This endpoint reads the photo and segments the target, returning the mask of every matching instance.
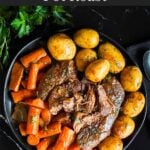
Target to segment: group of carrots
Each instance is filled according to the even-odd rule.
[[[32,146],[35,146],[37,150],[81,150],[75,141],[75,132],[70,128],[66,126],[62,126],[61,122],[55,122],[51,123],[51,119],[52,117],[50,111],[49,111],[47,102],[44,101],[36,96],[36,88],[39,81],[43,75],[43,70],[48,67],[51,63],[51,59],[43,48],[40,48],[22,57],[18,61],[14,63],[11,74],[10,78],[9,89],[11,91],[11,95],[14,103],[16,104],[18,103],[22,103],[28,107],[28,112],[27,121],[25,122],[20,122],[19,125],[19,130],[22,136],[27,136],[27,143]],[[27,70],[27,75],[24,75]]]

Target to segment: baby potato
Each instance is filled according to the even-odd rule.
[[[119,117],[118,117],[113,126],[113,127],[112,131],[114,135],[118,136],[120,139],[124,139],[128,137],[128,136],[132,134],[135,128],[135,124],[133,120],[133,119],[130,118],[130,117],[123,115]]]
[[[123,143],[120,138],[119,138],[115,136],[110,136],[108,137],[101,142],[98,146],[99,150],[123,150]]]
[[[104,79],[109,72],[110,65],[108,61],[104,59],[100,59],[98,60],[97,60],[88,65],[85,71],[85,74],[86,78],[94,82],[99,82]]]
[[[81,29],[77,31],[74,35],[74,40],[76,44],[80,47],[85,48],[92,48],[96,47],[99,43],[100,38],[98,32],[93,29],[87,28],[83,28],[85,29]]]
[[[123,87],[125,91],[130,92],[134,92],[138,90],[141,86],[142,82],[142,74],[139,68],[135,66],[126,66],[128,67],[124,68],[120,75],[120,80]]]
[[[113,73],[119,73],[125,66],[125,61],[124,57],[118,48],[111,44],[112,43],[106,42],[108,43],[105,43],[101,45],[100,46],[98,50],[98,53],[99,57],[103,58],[108,60],[110,64],[110,72]]]
[[[123,104],[122,111],[124,114],[130,117],[135,117],[141,113],[144,107],[145,103],[145,99],[144,95],[140,92],[131,92],[133,93],[129,93],[126,97],[125,99],[125,103]]]
[[[74,58],[76,52],[76,48],[75,44],[71,38],[65,34],[61,33],[58,33],[54,35],[49,38],[47,45],[48,45],[48,49],[50,53],[56,60],[60,61],[65,60],[69,60]]]
[[[88,64],[89,64],[93,61],[97,59],[97,55],[95,51],[91,49],[83,49],[81,50],[80,50],[77,54],[75,58],[76,65],[78,70],[82,72],[84,71]]]

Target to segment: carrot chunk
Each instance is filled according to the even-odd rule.
[[[33,65],[32,63],[29,70],[29,74],[27,84],[27,89],[31,90],[35,90],[36,88],[37,79],[38,73],[39,70],[38,65],[33,63]]]
[[[55,123],[49,125],[47,129],[47,130],[40,129],[42,130],[40,130],[38,135],[39,135],[40,138],[44,138],[47,137],[61,133],[61,124],[59,122],[55,122]]]
[[[30,64],[31,63],[35,63],[36,62],[41,58],[47,55],[46,51],[42,48],[41,48],[37,49],[37,50],[30,53],[22,57],[21,58],[20,60],[24,67],[28,68]]]
[[[41,117],[47,126],[50,122],[51,120],[51,114],[49,110],[50,109],[43,109],[41,112]]]
[[[26,130],[27,134],[30,134],[37,135],[39,130],[39,121],[41,109],[34,107],[30,106],[29,109],[28,113],[27,126]]]
[[[22,77],[23,77],[24,67],[18,62],[16,62],[13,67],[12,70],[10,78],[9,90],[11,90],[17,92],[19,89]]]
[[[56,143],[53,148],[55,150],[67,150],[74,140],[75,136],[75,132],[71,129],[67,127],[63,127],[62,131],[57,140]]]
[[[11,92],[11,95],[13,99],[14,103],[17,103],[27,98],[31,98],[35,97],[36,94],[35,91],[31,90],[23,89],[24,90],[20,90],[17,92]]]
[[[30,145],[35,146],[40,142],[40,140],[38,136],[39,135],[28,135],[27,139],[27,143]]]
[[[42,57],[37,63],[39,68],[39,70],[43,69],[51,64],[51,58],[48,56],[44,56],[46,57]]]
[[[51,138],[44,138],[44,140],[43,138],[37,146],[36,145],[37,150],[47,150],[48,147],[51,142],[52,144],[52,142]]]
[[[35,107],[42,109],[45,109],[46,107],[44,101],[39,98],[34,98],[36,99],[28,99],[22,102],[24,103],[24,104]]]

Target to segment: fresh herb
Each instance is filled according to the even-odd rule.
[[[35,116],[31,116],[30,121],[31,124],[35,123],[37,119],[36,118]]]
[[[47,14],[48,14],[47,8],[43,6],[38,6],[33,9],[29,9],[28,7],[21,7],[20,6],[19,11],[16,18],[11,22],[11,26],[18,32],[18,37],[21,38],[26,35],[28,35],[33,31],[36,26],[37,25],[41,25],[48,16]]]
[[[71,23],[72,16],[65,10],[63,6],[52,6],[51,11],[52,16],[53,20],[54,23],[60,25],[72,24]]]
[[[0,16],[0,32],[1,36],[0,41],[0,59],[3,59],[1,60],[2,64],[6,64],[6,62],[9,56],[8,49],[8,45],[10,41],[10,30],[11,29],[7,28],[5,19],[4,18]]]
[[[67,12],[63,6],[22,6],[18,7],[0,7],[0,32],[1,36],[0,41],[0,68],[3,68],[6,63],[7,61],[8,63],[9,53],[9,48],[10,42],[12,37],[17,37],[21,38],[25,36],[30,34],[37,26],[42,25],[45,23],[43,22],[49,21],[50,23],[54,23],[58,25],[64,25],[71,24],[71,20],[72,16]]]

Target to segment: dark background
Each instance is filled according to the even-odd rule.
[[[97,6],[91,7],[75,6],[73,7],[67,7],[68,10],[73,14],[74,24],[75,27],[92,27],[108,35],[118,42],[124,47],[126,48],[132,45],[133,45],[150,40],[150,7],[120,7],[116,6],[112,7],[95,7]],[[45,25],[37,28],[31,35],[20,40],[14,37],[13,41],[11,42],[10,55],[10,60],[14,57],[17,52],[26,44],[35,38],[39,36],[44,34],[44,32],[50,32],[53,28],[54,27],[48,24],[47,24]],[[134,141],[127,150],[149,150],[150,142],[150,124],[148,120],[147,118],[142,129]],[[5,139],[5,141],[0,148],[0,149],[5,150],[12,148],[12,146],[10,143],[10,148],[6,148],[6,144],[7,146],[8,147],[8,143]],[[142,56],[141,54],[139,61],[143,60],[142,59]],[[149,115],[150,109],[148,109],[148,113],[147,117]],[[133,56],[135,53],[137,52],[133,52]],[[146,84],[149,85],[150,87],[150,84]],[[132,49],[131,52],[132,54]],[[1,139],[0,142],[1,144]]]

